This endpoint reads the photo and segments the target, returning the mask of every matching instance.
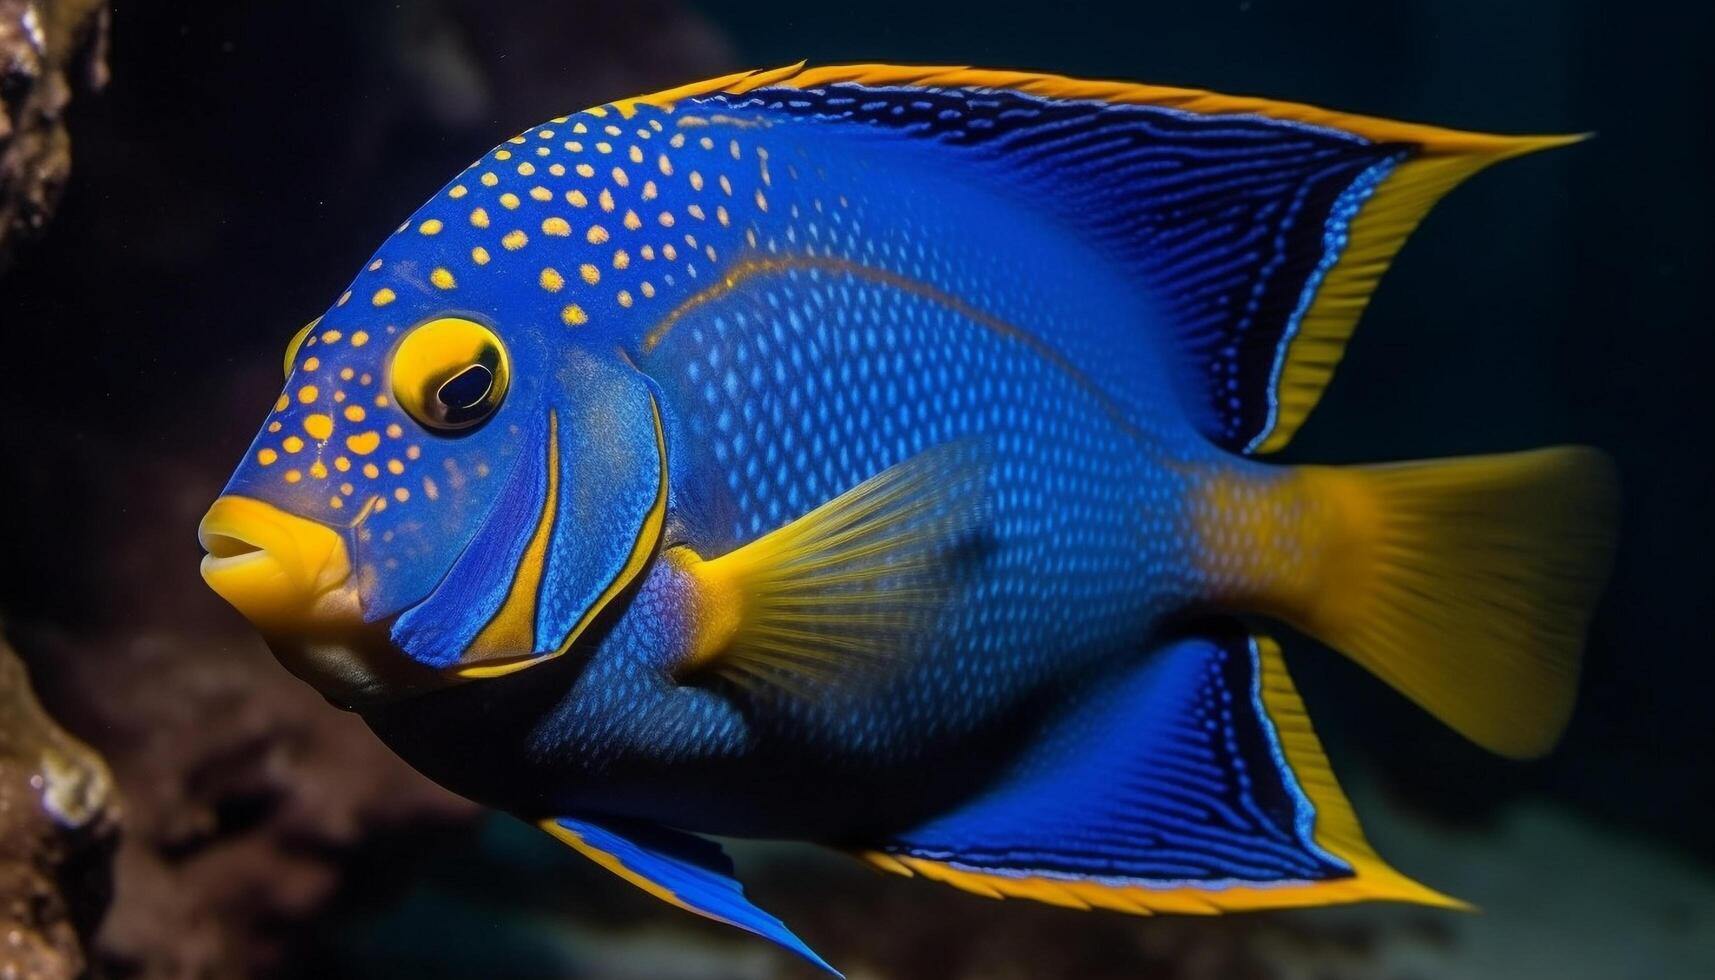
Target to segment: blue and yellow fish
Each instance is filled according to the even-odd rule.
[[[1335,781],[1275,643],[1236,616],[1266,616],[1326,642],[1478,744],[1514,758],[1547,752],[1568,720],[1585,626],[1611,555],[1615,483],[1604,456],[1583,447],[1360,467],[1266,466],[1315,406],[1383,269],[1434,200],[1483,166],[1571,139],[1480,135],[1205,92],[982,70],[868,65],[742,73],[553,119],[487,152],[397,229],[337,301],[290,342],[285,392],[201,528],[206,581],[258,626],[283,662],[447,787],[529,819],[613,872],[669,902],[766,937],[827,966],[779,921],[747,901],[713,835],[810,840],[975,893],[1137,913],[1221,911],[1383,899],[1458,906],[1378,859]]]

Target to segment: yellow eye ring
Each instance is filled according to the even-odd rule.
[[[390,384],[395,402],[420,424],[445,433],[471,428],[487,420],[503,401],[510,381],[509,358],[500,338],[486,327],[471,320],[449,317],[425,322],[404,336],[393,353],[390,369]]]
[[[293,336],[285,351],[283,366],[285,377],[290,378],[299,352],[304,342],[314,328],[319,324],[321,317],[319,316],[306,324]]]

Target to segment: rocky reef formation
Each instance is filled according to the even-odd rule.
[[[108,901],[119,811],[112,778],[100,755],[61,729],[44,711],[32,691],[25,668],[5,641],[0,639],[0,977],[46,980],[83,976],[89,965],[86,947]]]
[[[70,138],[65,125],[65,112],[75,92],[99,88],[105,81],[106,4],[100,0],[0,0],[0,271],[8,264],[14,240],[42,229],[50,217],[70,172]]]

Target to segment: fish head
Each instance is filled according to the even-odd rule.
[[[285,353],[286,384],[244,458],[201,523],[202,577],[252,622],[287,666],[340,706],[356,708],[533,665],[565,651],[653,555],[665,501],[665,460],[655,389],[602,334],[575,334],[566,312],[568,298],[465,262],[454,280],[450,250],[469,254],[474,246],[410,231],[430,221],[414,219],[382,249],[340,301],[297,333]]]

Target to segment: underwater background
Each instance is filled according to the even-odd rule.
[[[751,891],[855,977],[1666,978],[1715,976],[1715,666],[1703,617],[1713,582],[1709,285],[1715,270],[1715,63],[1710,5],[1587,0],[1008,4],[884,0],[820,6],[765,0],[446,0],[111,4],[0,0],[0,263],[0,620],[33,685],[0,654],[0,962],[40,976],[794,977],[814,975],[789,957],[653,901],[534,831],[439,791],[276,664],[249,628],[199,581],[194,528],[278,387],[279,353],[295,330],[327,305],[377,242],[451,174],[501,138],[562,112],[729,71],[808,60],[962,63],[1206,88],[1505,134],[1596,131],[1596,140],[1494,168],[1448,196],[1413,237],[1380,287],[1326,396],[1282,461],[1357,462],[1591,442],[1617,458],[1624,496],[1618,564],[1593,626],[1579,708],[1564,743],[1547,759],[1522,765],[1485,754],[1309,639],[1283,637],[1296,680],[1377,847],[1405,872],[1484,908],[1480,916],[1377,906],[1211,919],[1141,919],[983,900],[929,884],[891,879],[805,846],[737,845]],[[62,788],[45,823],[22,815],[44,788]]]

